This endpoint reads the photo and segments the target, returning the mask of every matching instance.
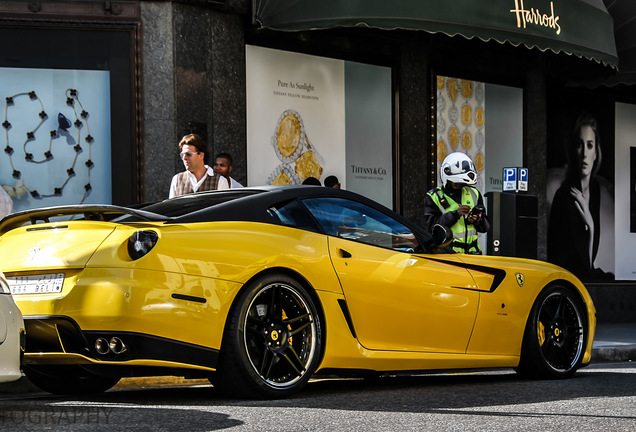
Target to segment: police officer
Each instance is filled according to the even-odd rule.
[[[466,155],[460,152],[455,152],[448,155],[443,162],[440,170],[442,185],[434,188],[427,192],[424,201],[425,225],[429,232],[436,223],[452,229],[454,239],[451,245],[454,251],[471,254],[482,254],[478,241],[478,233],[486,232],[490,226],[483,202],[483,198],[479,191],[473,187],[477,180],[477,174],[472,160]]]

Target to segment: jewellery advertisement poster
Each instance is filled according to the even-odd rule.
[[[67,204],[94,203],[111,203],[111,139],[109,71],[20,68],[2,67],[0,71],[0,89],[2,106],[0,132],[0,187],[13,199],[13,211]]]
[[[249,170],[248,181],[249,186],[268,184],[276,185],[301,184],[309,177],[314,177],[322,183],[327,176],[336,175],[343,187],[370,197],[389,207],[393,206],[393,164],[391,68],[283,51],[248,45],[246,51],[247,99],[247,149]]]
[[[503,183],[502,168],[523,165],[523,89],[498,85],[465,79],[436,75],[436,125],[437,184],[440,184],[439,169],[442,162],[447,155],[453,152],[461,152],[467,154],[473,161],[478,173],[477,188],[483,193],[501,191]]]

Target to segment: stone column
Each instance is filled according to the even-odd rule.
[[[198,5],[183,4],[178,2],[141,2],[143,42],[143,68],[145,143],[145,201],[167,198],[171,177],[183,169],[176,146],[183,135],[190,133],[200,133],[208,144],[207,164],[213,165],[215,154],[222,151],[231,153],[235,159],[233,175],[239,182],[246,184],[245,71],[244,30],[241,16]]]
[[[419,34],[413,34],[409,42],[402,44],[398,81],[399,88],[398,115],[399,138],[398,159],[398,173],[396,177],[400,183],[398,189],[400,193],[397,208],[404,216],[418,223],[422,224],[424,215],[422,203],[423,198],[435,179],[430,179],[429,166],[432,158],[430,140],[430,106],[432,102],[430,94],[430,75],[427,50]]]
[[[525,164],[529,170],[529,193],[538,197],[537,258],[541,260],[547,260],[547,231],[548,217],[546,213],[546,188],[547,166],[546,162],[547,142],[547,75],[541,66],[543,63],[540,58],[536,60],[539,66],[528,69],[526,76],[526,87],[524,91],[525,130],[524,157]]]
[[[173,11],[171,3],[165,2],[151,2],[145,1],[140,3],[142,24],[142,57],[143,119],[144,147],[143,156],[145,187],[143,201],[151,201],[167,198],[171,177],[179,170],[184,168],[178,164],[178,156],[175,148],[177,136],[176,127],[175,61],[174,56]]]

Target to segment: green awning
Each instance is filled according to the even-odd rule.
[[[388,0],[253,0],[253,22],[262,28],[284,31],[302,31],[326,29],[340,27],[366,27],[393,30],[397,29],[443,33],[450,36],[460,35],[468,39],[477,38],[486,41],[494,40],[519,45],[584,57],[616,68],[618,62],[613,29],[613,22],[604,5],[602,0]]]

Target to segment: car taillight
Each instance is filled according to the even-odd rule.
[[[154,247],[158,240],[158,235],[153,231],[137,231],[128,239],[128,252],[130,256],[134,261],[144,256]]]

